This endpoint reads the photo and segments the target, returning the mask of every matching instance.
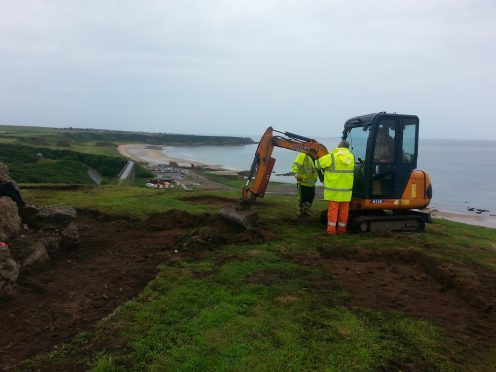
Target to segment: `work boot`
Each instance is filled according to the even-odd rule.
[[[336,235],[336,229],[329,229],[328,227],[327,232],[327,234],[330,235]]]

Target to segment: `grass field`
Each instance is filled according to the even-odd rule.
[[[310,224],[298,224],[291,220],[294,209],[294,197],[272,195],[255,207],[263,227],[272,234],[272,238],[260,243],[222,244],[202,254],[164,262],[156,278],[135,298],[121,306],[98,323],[95,328],[81,333],[70,342],[49,353],[26,362],[21,369],[30,370],[70,369],[74,366],[86,366],[94,371],[149,370],[217,371],[222,370],[334,370],[338,371],[401,370],[491,370],[496,362],[496,338],[491,334],[480,342],[478,334],[492,328],[493,318],[485,318],[477,312],[465,319],[469,329],[480,326],[475,334],[463,328],[464,335],[442,315],[411,311],[407,304],[390,312],[378,302],[377,306],[362,306],[351,291],[328,267],[341,262],[354,270],[361,265],[387,258],[410,272],[417,273],[420,266],[440,268],[462,279],[475,277],[481,272],[490,277],[496,273],[496,230],[437,220],[422,234],[374,234],[327,237],[317,219],[318,212],[326,207],[323,201],[316,201]],[[175,190],[150,190],[134,187],[103,186],[64,191],[50,190],[24,190],[25,198],[37,204],[65,204],[106,213],[144,218],[150,214],[176,208],[192,213],[214,213],[219,206],[206,203],[191,203],[191,193]],[[236,197],[234,193],[197,193],[195,197]],[[496,294],[496,282],[484,289]],[[409,283],[420,279],[405,278]],[[435,291],[431,296],[443,296]],[[428,304],[434,301],[418,299]],[[364,273],[371,278],[376,274]]]

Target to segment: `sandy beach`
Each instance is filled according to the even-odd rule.
[[[196,167],[207,168],[212,172],[218,174],[230,175],[237,174],[237,172],[231,170],[227,170],[218,165],[211,164],[195,161],[173,157],[167,154],[167,146],[163,146],[144,144],[126,144],[118,146],[118,150],[121,155],[137,162],[146,162],[151,166],[159,164],[163,164],[170,165],[170,162],[175,162],[180,167],[191,168]]]
[[[149,165],[165,164],[169,165],[171,161],[177,163],[181,167],[191,167],[192,165],[195,167],[206,167],[221,170],[223,169],[221,167],[204,163],[172,157],[167,154],[167,146],[162,146],[143,144],[126,144],[124,145],[119,145],[118,148],[119,153],[124,156],[138,162],[144,162],[149,163]]]
[[[167,154],[167,147],[163,146],[143,144],[126,144],[118,146],[118,151],[123,156],[138,162],[145,162],[150,165],[165,164],[169,165],[171,161],[176,162],[178,166],[190,168],[195,167],[202,167],[210,169],[213,173],[229,175],[237,173],[230,170],[226,170],[221,167],[222,166],[172,157]],[[450,211],[441,211],[434,209],[429,209],[434,218],[440,218],[468,224],[492,228],[496,228],[496,218],[489,216],[473,214],[452,212]]]

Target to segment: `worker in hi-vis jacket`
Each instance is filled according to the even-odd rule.
[[[311,157],[310,157],[304,153],[299,153],[291,167],[292,172],[297,180],[297,217],[303,217],[308,216],[308,213],[312,205],[315,195],[315,186],[318,176],[314,163]]]
[[[324,199],[328,201],[328,217],[327,234],[332,235],[339,233],[345,233],[348,219],[349,205],[352,195],[354,175],[354,167],[355,163],[354,156],[349,149],[349,142],[344,140],[339,143],[338,147],[330,153],[323,156],[315,161],[316,168],[324,170]]]

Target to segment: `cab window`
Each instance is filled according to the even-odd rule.
[[[370,130],[370,126],[364,127],[355,127],[351,129],[349,135],[348,133],[347,139],[350,143],[350,150],[354,155],[356,163],[360,163],[365,161],[367,145],[367,141],[369,136]]]
[[[403,128],[403,133],[402,156],[402,163],[406,164],[410,163],[414,163],[416,158],[415,150],[416,138],[416,123],[412,121],[413,122],[408,122],[404,124]]]

